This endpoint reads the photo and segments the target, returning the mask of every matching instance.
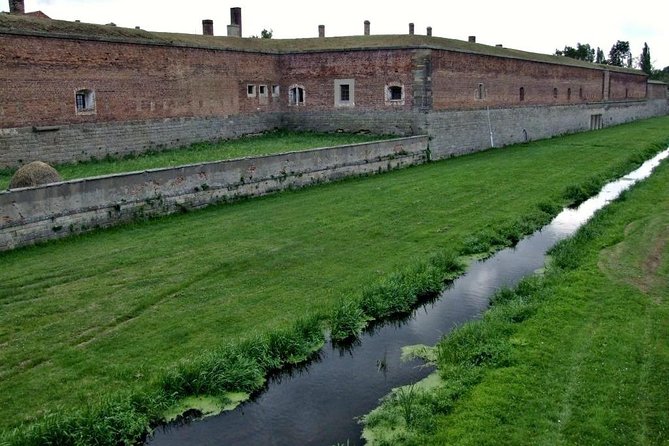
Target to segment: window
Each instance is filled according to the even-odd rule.
[[[255,97],[256,95],[256,86],[251,84],[248,84],[247,87],[247,97]]]
[[[263,97],[267,97],[268,95],[268,89],[266,85],[259,85],[258,88],[259,96]]]
[[[301,106],[305,105],[305,90],[303,86],[299,85],[294,85],[289,88],[289,106]]]
[[[583,89],[581,86],[579,89],[579,99],[584,99],[583,90]]]
[[[279,96],[280,94],[280,86],[278,85],[272,85],[272,96],[275,97]]]
[[[559,89],[555,88],[553,90],[553,98],[556,99],[558,98],[558,90]]]
[[[88,89],[82,89],[75,92],[75,109],[77,114],[94,114],[96,109],[95,100],[95,95],[93,91]]]
[[[405,101],[404,93],[404,89],[402,83],[392,82],[385,86],[385,105],[404,105],[404,99]]]
[[[524,101],[525,99],[525,91],[524,87],[520,87],[519,92],[519,99],[520,101]]]
[[[484,99],[484,87],[483,83],[479,83],[478,85],[477,94],[477,99],[482,100]]]
[[[567,91],[567,99],[568,101],[571,100],[571,88],[568,88]]]
[[[342,84],[341,86],[340,84],[340,101],[343,102],[348,102],[350,99],[350,85],[346,84]]]
[[[595,130],[603,128],[603,123],[602,114],[592,114],[590,118],[590,130]]]
[[[355,105],[354,94],[355,83],[353,79],[336,79],[334,82],[334,92],[335,98],[334,103],[335,107],[352,107]]]
[[[390,101],[397,101],[402,100],[403,96],[403,94],[402,87],[397,86],[393,86],[389,88]]]

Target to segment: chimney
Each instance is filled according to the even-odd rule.
[[[203,35],[208,36],[214,36],[213,20],[209,19],[203,19],[202,22]]]
[[[503,48],[503,45],[501,44],[496,44],[496,47],[501,48]]]
[[[432,27],[427,27],[427,36],[432,36]]]
[[[476,36],[469,36],[468,38],[468,42],[471,43],[476,43]]]
[[[414,35],[414,23],[409,23],[409,35]]]
[[[10,13],[15,14],[25,14],[24,0],[9,0]]]
[[[319,25],[318,30],[319,34],[319,38],[324,38],[325,36],[325,25]]]
[[[369,20],[365,20],[364,25],[364,34],[365,36],[369,36],[370,34],[370,22]]]
[[[231,37],[242,37],[242,16],[240,7],[234,7],[230,9],[231,24],[227,26],[227,35]]]

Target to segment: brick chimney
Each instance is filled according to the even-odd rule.
[[[319,33],[319,38],[324,38],[325,36],[325,25],[319,25],[318,29]]]
[[[240,7],[234,7],[230,9],[231,24],[227,26],[227,35],[231,37],[242,37],[242,13]]]
[[[13,14],[25,14],[24,0],[9,0],[9,6],[10,10],[9,12]]]
[[[414,23],[409,23],[409,35],[414,35],[414,29],[415,31],[414,24]]]
[[[426,31],[427,35],[428,36],[432,36],[432,27],[427,27]]]
[[[209,19],[202,20],[203,35],[208,36],[214,36],[213,20]]]
[[[370,22],[369,20],[365,20],[364,23],[364,34],[365,36],[369,36],[370,34]]]
[[[468,42],[471,43],[476,43],[476,36],[469,36],[468,38]]]

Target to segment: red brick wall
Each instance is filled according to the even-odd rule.
[[[648,99],[667,99],[668,95],[667,94],[667,85],[658,83],[648,83]]]
[[[288,87],[296,83],[305,87],[305,108],[321,110],[334,107],[334,79],[355,79],[355,110],[391,110],[396,107],[407,111],[413,107],[413,50],[367,50],[365,51],[327,52],[321,53],[294,54],[282,56],[281,67],[283,78],[282,103],[288,104]],[[404,105],[385,105],[385,85],[393,82],[403,84],[405,95]]]
[[[585,102],[602,101],[604,70],[599,70],[540,63],[455,52],[435,51],[433,55],[433,104],[435,111],[455,108],[470,109],[489,106],[493,107],[506,106],[575,104]],[[628,88],[628,99],[645,97],[645,76],[611,72],[611,99],[625,98],[625,88]],[[484,92],[483,99],[478,98],[479,84],[483,84]],[[524,101],[520,101],[520,87],[524,87]]]
[[[101,122],[137,121],[185,117],[220,117],[269,111],[288,111],[288,89],[293,84],[303,85],[306,92],[306,105],[301,110],[333,110],[335,100],[334,79],[355,79],[355,106],[340,109],[356,111],[414,110],[413,90],[423,86],[415,78],[419,51],[409,49],[345,51],[275,55],[189,48],[22,36],[0,35],[0,128]],[[438,50],[433,50],[431,58],[431,85],[434,110],[482,108],[488,106],[547,105],[601,101],[605,71]],[[646,76],[611,72],[608,85],[611,100],[644,98],[646,94]],[[81,89],[94,90],[96,99],[96,114],[77,114],[75,108],[75,92]],[[391,83],[403,84],[405,99],[403,104],[386,105],[385,86]],[[267,98],[262,98],[258,92],[260,84],[267,87]],[[247,85],[255,85],[255,96],[247,97]],[[272,96],[272,85],[280,85],[280,96]],[[526,92],[522,103],[518,95],[521,86]],[[478,99],[479,84],[483,84],[483,99]]]
[[[16,127],[38,125],[155,119],[170,117],[199,117],[229,115],[279,109],[278,104],[261,105],[246,97],[246,81],[271,83],[277,79],[278,56],[247,53],[227,52],[199,49],[18,36],[2,35],[0,39],[0,82],[2,89],[0,96],[0,109],[1,127]],[[96,115],[77,115],[75,111],[75,91],[80,89],[94,90],[96,99]]]
[[[612,72],[610,74],[610,91],[609,100],[642,99],[646,98],[647,83],[644,76],[624,73]],[[641,78],[644,81],[640,81]]]

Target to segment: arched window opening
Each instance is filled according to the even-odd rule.
[[[556,99],[558,98],[558,90],[559,89],[555,88],[553,90],[553,98]]]
[[[525,99],[525,89],[524,87],[520,87],[519,92],[519,99],[520,101],[524,101]]]
[[[289,106],[301,106],[305,105],[305,90],[303,86],[299,85],[294,85],[289,88]]]
[[[480,100],[484,99],[484,94],[485,92],[483,83],[479,83],[478,85],[477,92],[477,98]]]
[[[568,101],[571,100],[571,88],[568,88],[567,91],[567,99]]]

